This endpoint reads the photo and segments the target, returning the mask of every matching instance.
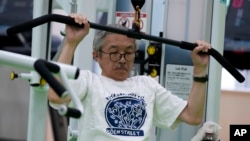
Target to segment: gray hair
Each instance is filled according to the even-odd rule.
[[[97,30],[94,38],[93,45],[93,49],[96,50],[100,50],[104,44],[104,39],[107,35],[114,34],[118,34],[116,33],[110,32],[102,30]],[[106,26],[117,28],[119,29],[128,30],[128,28],[122,25],[118,24],[110,24]],[[135,39],[135,45],[137,51],[137,42]]]

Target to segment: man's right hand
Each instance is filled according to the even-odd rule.
[[[89,24],[86,16],[79,14],[70,14],[69,16],[73,18],[75,22],[81,25],[84,25],[84,28],[80,28],[75,26],[67,25],[66,26],[66,34],[65,41],[67,45],[68,43],[68,45],[76,48],[77,46],[81,41],[89,32],[90,25]]]

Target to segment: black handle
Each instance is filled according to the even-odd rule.
[[[112,32],[120,34],[126,35],[129,37],[139,39],[144,39],[153,41],[172,45],[181,47],[181,48],[189,50],[193,50],[196,46],[196,44],[182,41],[177,41],[160,37],[156,36],[149,35],[142,33],[138,32],[134,32],[131,30],[117,29],[119,28],[110,27],[93,23],[89,22],[91,28],[108,31],[108,32]],[[7,34],[12,35],[23,31],[34,27],[48,22],[54,21],[71,25],[80,27],[84,27],[84,25],[80,25],[74,22],[74,19],[68,16],[64,16],[56,14],[51,14],[43,16],[40,17],[24,23],[11,27],[7,29]],[[244,82],[245,78],[240,74],[236,68],[235,68],[226,60],[224,58],[221,54],[214,49],[210,49],[208,53],[209,54],[215,58],[226,70],[240,82]]]
[[[245,78],[234,68],[236,67],[233,67],[224,57],[223,58],[219,52],[212,48],[208,51],[207,55],[208,54],[209,54],[213,56],[223,67],[227,70],[240,82],[244,82]],[[189,50],[193,50],[197,45],[196,43],[191,43],[182,41],[180,47],[181,48]]]
[[[80,118],[82,114],[81,113],[78,109],[71,108],[64,105],[62,106],[58,109],[59,114],[63,116],[75,118]]]
[[[45,15],[31,20],[17,25],[9,28],[7,30],[7,34],[9,35],[13,35],[24,31],[32,28],[46,23],[49,22],[53,21],[63,23],[80,27],[85,27],[82,25],[80,25],[74,22],[74,19],[67,16],[60,15],[56,14],[47,14],[49,15]]]
[[[66,90],[54,77],[51,73],[51,72],[58,73],[60,71],[60,67],[55,64],[51,63],[41,59],[37,59],[39,60],[35,61],[34,66],[35,70],[40,74],[42,78],[44,78],[56,93],[61,97],[66,91]]]
[[[73,108],[69,108],[68,106],[67,113],[66,112],[65,116],[76,118],[80,118],[81,116],[81,112],[78,110]]]

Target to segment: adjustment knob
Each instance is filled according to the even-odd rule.
[[[13,80],[16,78],[18,78],[18,74],[17,74],[13,72],[11,72],[10,75],[10,79]]]

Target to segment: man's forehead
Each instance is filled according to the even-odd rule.
[[[114,49],[118,50],[122,50],[135,49],[135,46],[134,45],[124,46],[115,45],[112,45],[108,46],[109,51],[110,50]]]

